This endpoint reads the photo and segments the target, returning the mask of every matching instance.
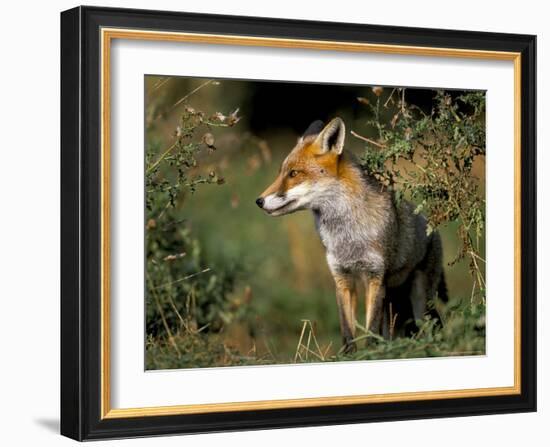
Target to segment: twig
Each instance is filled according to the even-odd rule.
[[[394,93],[396,90],[396,88],[393,88],[385,103],[384,102],[383,107],[387,107],[387,105],[392,97]]]
[[[469,252],[471,256],[476,258],[480,260],[481,262],[486,263],[486,260],[476,253],[475,251],[471,250]]]
[[[197,328],[196,333],[199,333],[203,331],[209,327],[211,323],[208,323],[202,326],[198,329]]]
[[[349,132],[355,137],[366,142],[367,142],[380,148],[387,148],[387,146],[383,144],[377,142],[368,138],[358,134],[352,130]]]
[[[159,220],[163,215],[169,207],[171,205],[171,201],[169,200],[163,208],[162,210],[157,217],[156,220]]]
[[[177,141],[176,141],[167,149],[166,149],[154,163],[146,169],[146,173],[148,173],[154,169],[177,145]]]

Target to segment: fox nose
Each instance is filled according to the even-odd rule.
[[[256,205],[257,203],[258,207],[263,208],[264,203],[264,199],[260,197],[256,201]]]

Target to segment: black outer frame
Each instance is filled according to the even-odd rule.
[[[78,7],[61,13],[61,387],[61,434],[78,440],[82,440],[220,431],[292,427],[457,416],[536,411],[536,55],[536,36],[526,35],[321,22],[92,7]],[[100,377],[101,268],[100,243],[101,190],[100,179],[100,27],[133,28],[153,30],[372,43],[515,52],[521,53],[521,295],[521,395],[351,405],[203,414],[112,419],[100,419],[101,398]]]

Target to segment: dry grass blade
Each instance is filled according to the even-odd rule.
[[[295,354],[294,359],[294,363],[297,363],[299,356],[301,360],[300,347],[302,346],[302,342],[305,332],[307,325],[307,320],[303,320],[303,324],[301,334],[297,345]]]
[[[173,104],[172,109],[176,107],[187,99],[194,94],[200,90],[208,85],[212,84],[215,80],[208,80],[197,87],[189,93],[183,97],[179,99],[176,103]]]
[[[316,337],[314,327],[310,320],[302,320],[302,329],[300,337],[298,341],[294,358],[294,363],[297,363],[298,359],[301,361],[308,361],[310,353],[312,355],[321,361],[327,361],[327,354],[332,344],[332,341],[328,344],[327,348],[323,351],[320,346]],[[307,329],[308,332],[306,345],[303,343]],[[311,349],[313,343],[315,350]]]
[[[168,77],[164,79],[160,79],[151,89],[149,93],[149,96],[151,96],[155,91],[159,89],[172,79],[171,77]]]
[[[211,268],[206,268],[200,271],[186,276],[177,280],[167,283],[156,286],[155,289],[160,289],[175,284],[185,281],[201,274],[211,271]]]
[[[170,342],[179,356],[181,356],[181,353],[179,349],[168,324],[157,293],[153,292],[153,296],[158,311],[161,317],[162,322],[168,336]],[[152,282],[148,274],[147,279],[151,285],[151,291],[155,290],[154,284]]]

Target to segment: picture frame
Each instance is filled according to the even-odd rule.
[[[90,7],[78,7],[61,13],[61,434],[77,440],[87,440],[237,430],[276,428],[536,411],[536,93],[536,36],[526,35],[353,24]],[[111,173],[111,139],[116,130],[112,126],[111,47],[115,40],[199,43],[205,50],[210,45],[269,49],[304,50],[338,53],[397,55],[422,58],[507,61],[513,64],[514,157],[512,178],[506,180],[513,185],[514,226],[514,287],[509,292],[514,304],[513,351],[513,385],[480,388],[283,399],[279,400],[226,401],[209,403],[114,408],[111,404],[112,328],[110,291],[114,273],[110,270],[111,220],[114,204],[110,201]]]

